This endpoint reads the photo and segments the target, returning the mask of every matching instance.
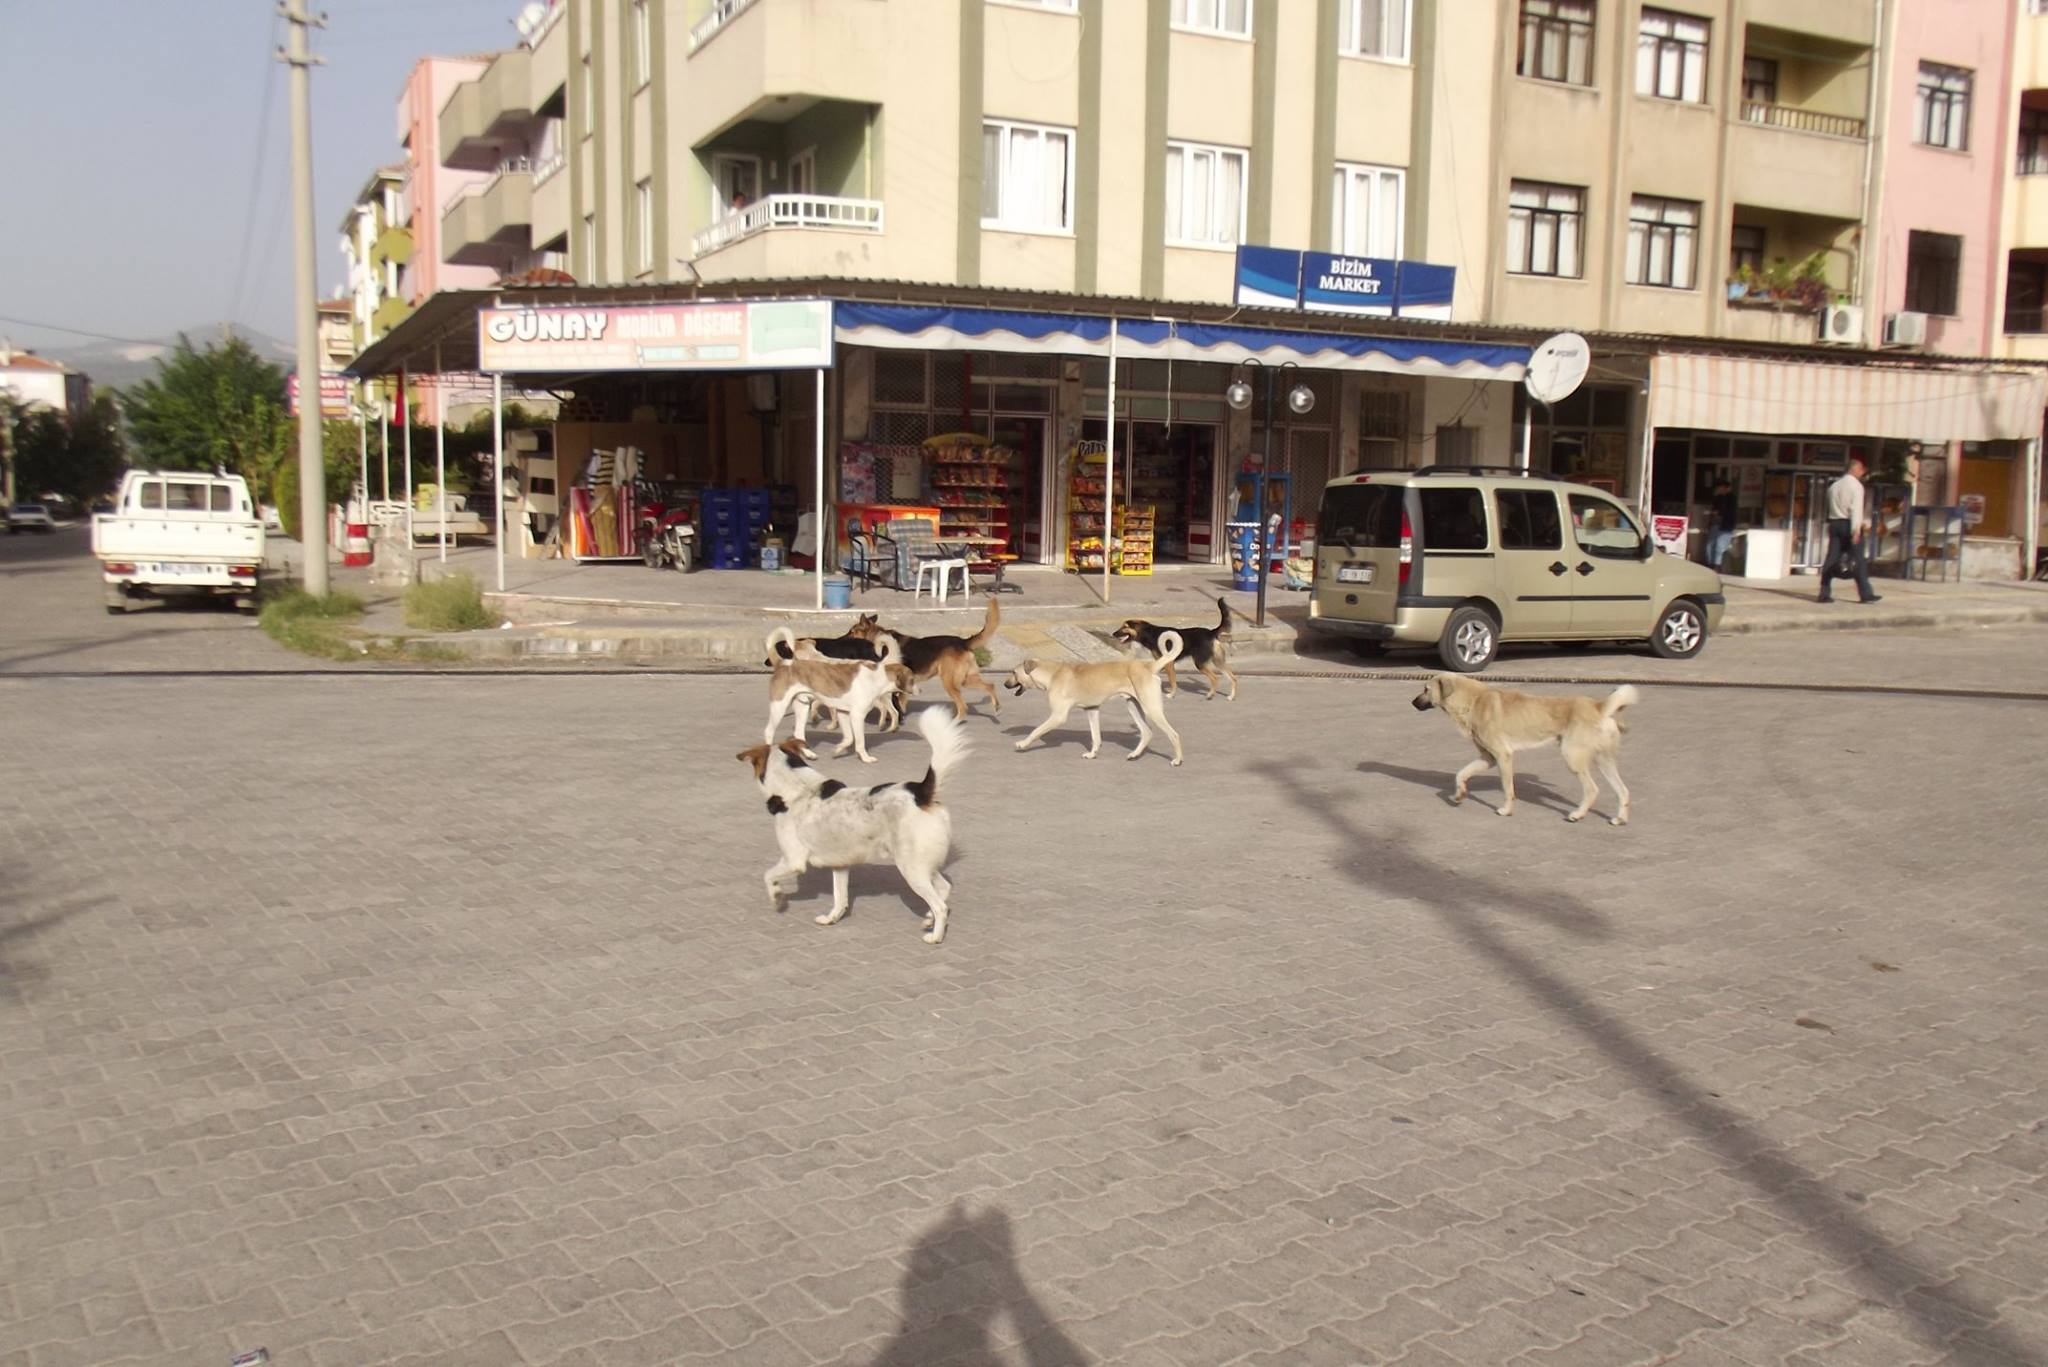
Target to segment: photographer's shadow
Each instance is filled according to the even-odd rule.
[[[957,1201],[942,1220],[922,1235],[911,1253],[910,1264],[900,1283],[901,1321],[896,1336],[873,1361],[872,1367],[917,1367],[941,1359],[955,1367],[1006,1367],[1018,1360],[1030,1367],[1080,1367],[1091,1359],[1056,1326],[1024,1281],[1017,1265],[1009,1218],[1001,1209],[992,1206],[975,1216]],[[1007,1315],[1019,1345],[1011,1356],[999,1355],[992,1332],[999,1315]]]

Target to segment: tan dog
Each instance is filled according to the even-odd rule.
[[[1050,712],[1047,720],[1014,747],[1022,752],[1065,721],[1073,708],[1081,707],[1087,714],[1092,744],[1082,757],[1094,759],[1101,746],[1100,708],[1111,699],[1124,697],[1139,730],[1139,742],[1126,758],[1134,761],[1146,751],[1152,737],[1148,719],[1167,735],[1173,750],[1172,765],[1179,766],[1183,761],[1181,738],[1166,718],[1160,674],[1182,651],[1178,633],[1166,631],[1160,639],[1160,656],[1153,660],[1121,660],[1072,664],[1025,661],[1015,668],[1005,685],[1020,697],[1028,689],[1042,689],[1049,694]]]
[[[1412,704],[1418,710],[1441,709],[1482,756],[1458,771],[1451,801],[1457,805],[1466,797],[1468,781],[1491,764],[1500,771],[1505,796],[1497,814],[1511,816],[1514,804],[1514,752],[1558,742],[1569,770],[1583,782],[1582,802],[1565,820],[1576,823],[1587,815],[1600,791],[1590,772],[1596,766],[1618,794],[1618,811],[1609,824],[1626,825],[1630,812],[1630,794],[1618,771],[1618,750],[1625,727],[1617,715],[1640,697],[1635,687],[1623,684],[1602,701],[1586,697],[1551,697],[1495,688],[1460,674],[1431,674]]]
[[[962,688],[975,687],[985,690],[994,716],[999,716],[1000,704],[994,688],[981,676],[974,652],[994,636],[1000,621],[999,599],[990,595],[983,627],[971,637],[940,635],[918,637],[881,627],[876,614],[863,614],[849,631],[847,636],[873,641],[892,637],[901,647],[903,662],[917,684],[936,676],[955,705],[957,719],[964,719],[969,708]]]
[[[771,673],[769,713],[763,743],[773,745],[780,720],[786,712],[794,715],[796,741],[807,759],[817,758],[806,745],[806,725],[812,699],[822,703],[836,716],[846,736],[833,753],[838,756],[852,747],[863,762],[874,763],[865,746],[865,719],[876,703],[897,691],[909,688],[911,682],[894,640],[881,641],[881,659],[871,662],[845,662],[801,658],[777,659]]]

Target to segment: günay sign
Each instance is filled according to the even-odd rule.
[[[832,307],[823,300],[775,300],[626,306],[539,306],[483,309],[479,313],[479,370],[486,372],[721,370],[830,367],[832,360]]]

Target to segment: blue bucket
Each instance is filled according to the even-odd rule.
[[[823,583],[823,593],[824,607],[829,610],[843,610],[851,608],[851,584],[849,579],[843,576],[832,576],[825,579]]]

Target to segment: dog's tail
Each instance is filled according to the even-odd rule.
[[[876,649],[875,660],[885,666],[894,664],[899,666],[902,662],[902,647],[898,638],[892,634],[885,634],[873,643]]]
[[[1231,636],[1232,622],[1232,615],[1227,600],[1220,595],[1217,600],[1220,615],[1219,624],[1214,633],[1219,638],[1227,639]]]
[[[992,593],[988,599],[988,604],[983,626],[976,634],[968,638],[966,644],[970,651],[983,647],[994,635],[1000,622],[1000,599]]]
[[[919,781],[906,785],[920,808],[930,808],[938,802],[938,789],[962,763],[971,747],[963,727],[948,707],[935,706],[922,709],[912,723],[930,745],[932,753],[926,774]]]
[[[1152,663],[1152,670],[1156,676],[1181,655],[1184,641],[1178,632],[1169,629],[1161,634],[1158,645],[1159,654]]]
[[[772,667],[779,660],[792,660],[795,654],[796,636],[792,629],[787,626],[782,626],[777,628],[768,635],[766,643],[767,657],[763,663]]]
[[[1602,714],[1605,719],[1614,720],[1619,729],[1626,730],[1625,726],[1617,719],[1621,710],[1639,701],[1639,692],[1634,686],[1625,684],[1615,689],[1602,704]]]

